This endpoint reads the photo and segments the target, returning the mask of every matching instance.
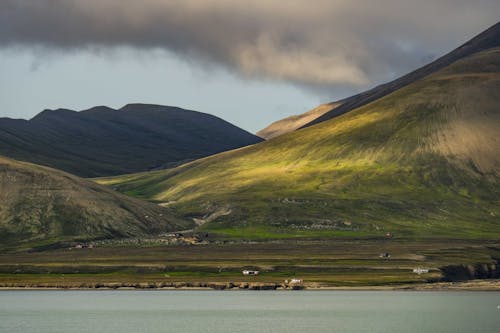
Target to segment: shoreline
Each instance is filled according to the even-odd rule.
[[[208,291],[212,290],[223,291],[263,291],[267,290],[280,291],[298,291],[302,290],[313,291],[486,291],[493,291],[500,292],[500,279],[482,280],[472,280],[452,282],[444,282],[413,284],[391,285],[365,286],[323,286],[315,284],[305,284],[301,286],[290,287],[269,283],[249,284],[245,286],[234,285],[231,283],[227,284],[221,283],[207,283],[202,286],[187,286],[180,282],[175,286],[157,286],[149,284],[143,284],[136,286],[118,286],[112,283],[95,286],[73,286],[69,285],[45,286],[41,285],[35,286],[25,286],[21,283],[11,286],[0,286],[0,291],[9,290],[101,290],[114,290],[118,291],[133,290],[180,291]]]

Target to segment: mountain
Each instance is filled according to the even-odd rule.
[[[184,229],[191,224],[173,217],[169,209],[120,194],[102,186],[58,170],[14,160],[0,156],[0,244],[20,246],[24,242],[29,244],[52,243],[60,241],[82,240],[100,238],[115,238],[155,234],[166,231]]]
[[[329,112],[342,104],[342,102],[333,102],[331,103],[323,104],[305,113],[298,115],[291,116],[274,122],[265,128],[256,133],[256,135],[267,140],[298,129],[306,125],[315,119],[328,112]]]
[[[499,239],[500,233],[500,47],[489,48],[488,42],[484,48],[376,100],[319,124],[285,134],[263,143],[201,159],[172,169],[105,179],[99,181],[127,194],[168,202],[178,215],[195,220],[201,229],[243,238],[275,238],[308,236],[351,237],[384,237],[388,235],[407,238],[460,238]],[[493,36],[486,36],[486,40],[498,40],[498,25]]]
[[[261,139],[215,116],[173,107],[144,104],[129,104],[119,110],[115,110],[107,107],[97,107],[79,112],[64,109],[52,110],[45,110],[30,120],[0,119],[0,154],[11,158],[60,169],[84,177],[93,177],[137,172],[170,166],[216,153],[260,142]]]
[[[500,46],[500,22],[491,27],[456,49],[432,62],[431,63],[388,83],[380,85],[372,89],[339,101],[325,104],[302,115],[296,116],[278,121],[257,133],[260,136],[267,139],[298,129],[316,124],[333,118],[367,104],[391,93],[403,87],[427,76],[449,65],[458,60],[483,50]],[[299,122],[292,126],[289,125],[291,119],[307,119],[307,122]],[[317,108],[321,108],[322,112],[316,112]]]

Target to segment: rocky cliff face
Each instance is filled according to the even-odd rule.
[[[441,269],[443,276],[442,280],[450,282],[453,281],[459,281],[475,279],[487,279],[500,278],[500,259],[495,259],[494,263],[481,263],[465,265],[450,265],[442,267]]]

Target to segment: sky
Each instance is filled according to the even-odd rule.
[[[223,0],[0,0],[0,117],[23,118],[28,119],[44,109],[66,108],[80,110],[101,104],[117,108],[129,103],[149,103],[177,106],[216,115],[252,132],[256,132],[273,121],[309,110],[321,103],[334,101],[388,81],[421,66],[453,49],[497,22],[500,5],[499,0],[357,0],[257,0],[251,1]]]

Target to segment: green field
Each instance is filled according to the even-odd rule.
[[[389,240],[368,240],[295,241],[259,243],[225,243],[202,245],[135,247],[105,247],[89,249],[62,249],[39,252],[19,252],[0,255],[0,287],[102,287],[107,286],[118,287],[206,286],[215,283],[270,283],[279,284],[293,277],[302,279],[307,287],[356,286],[380,286],[434,282],[444,279],[452,280],[494,277],[495,264],[500,257],[500,242],[486,241],[435,240],[426,242]],[[242,276],[242,269],[258,269],[261,273],[257,276]],[[430,269],[429,273],[418,275],[411,271],[418,267]],[[381,258],[380,253],[390,253],[390,259]],[[447,276],[443,267],[453,265]]]

